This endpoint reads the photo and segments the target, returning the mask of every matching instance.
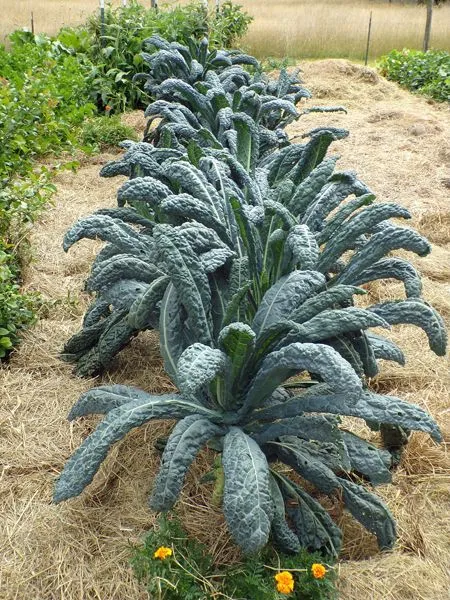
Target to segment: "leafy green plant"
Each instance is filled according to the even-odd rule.
[[[226,48],[230,48],[236,45],[239,40],[244,36],[248,29],[249,25],[254,18],[242,10],[242,5],[234,4],[230,0],[226,0],[220,4],[219,11],[215,10],[209,17],[208,36],[213,47]]]
[[[20,285],[21,256],[26,246],[26,235],[29,228],[48,202],[55,189],[51,182],[52,176],[60,167],[49,168],[35,163],[38,157],[70,151],[79,146],[78,132],[84,118],[93,114],[96,109],[89,102],[89,83],[86,71],[62,44],[42,35],[35,36],[28,32],[15,32],[11,37],[11,46],[8,51],[0,47],[0,134],[2,141],[0,152],[0,232],[2,243],[1,248],[0,307],[0,358],[5,357],[10,349],[18,342],[20,331],[34,320],[34,312],[39,304],[35,294],[21,294]]]
[[[401,51],[394,50],[380,60],[379,67],[383,75],[414,92],[418,92],[441,102],[450,102],[450,53],[443,51],[431,51],[425,52],[405,49]]]
[[[5,252],[3,244],[0,247],[0,359],[7,357],[12,349],[19,341],[20,332],[35,321],[35,312],[40,303],[39,295],[33,293],[23,294],[17,282],[17,269],[12,260],[13,258],[10,253]]]
[[[75,57],[69,55],[62,45],[45,36],[34,36],[25,32],[15,32],[11,37],[11,48],[7,51],[0,47],[0,73],[3,78],[0,83],[0,133],[3,143],[0,149],[0,178],[4,184],[4,179],[17,173],[22,174],[30,171],[30,161],[36,157],[77,147],[77,136],[78,128],[85,117],[93,115],[95,108],[89,101],[89,83],[87,72]]]
[[[300,600],[331,600],[337,597],[334,583],[336,578],[334,569],[327,564],[326,574],[320,578],[315,578],[312,573],[313,565],[323,566],[324,559],[328,564],[330,560],[317,553],[302,551],[295,556],[281,555],[269,548],[256,556],[244,558],[241,563],[228,567],[214,567],[205,546],[187,535],[176,518],[163,516],[158,519],[154,529],[147,534],[143,546],[135,548],[131,560],[134,571],[139,580],[146,585],[148,591],[152,598],[164,600],[199,599],[203,600],[218,597],[234,600],[243,599],[278,600],[286,596],[278,592],[275,575],[288,572],[293,578],[293,590],[288,597]]]
[[[192,85],[198,82],[205,81],[207,73],[212,70],[217,74],[242,78],[241,84],[250,81],[250,74],[239,68],[232,69],[233,65],[250,65],[260,71],[259,62],[251,56],[235,51],[211,49],[207,37],[198,42],[194,38],[187,39],[187,46],[176,42],[169,42],[158,35],[154,35],[144,41],[144,47],[154,52],[152,53],[142,52],[143,60],[150,68],[148,73],[141,73],[135,76],[135,79],[146,79],[145,90],[153,97],[158,97],[158,88],[166,79],[173,78],[183,81]]]
[[[319,128],[305,134],[305,144],[273,144],[262,154],[261,145],[268,130],[257,121],[262,113],[233,113],[233,105],[226,106],[231,123],[237,124],[228,139],[210,131],[205,144],[179,142],[177,125],[184,127],[187,106],[180,103],[173,136],[161,132],[159,148],[147,143],[127,143],[127,155],[104,168],[103,175],[125,174],[131,177],[118,192],[119,208],[103,210],[76,223],[64,238],[66,250],[81,238],[99,238],[108,242],[95,261],[88,286],[99,294],[85,318],[85,329],[69,341],[65,349],[68,359],[82,362],[87,373],[98,372],[140,330],[158,326],[165,369],[178,391],[158,396],[122,385],[101,386],[84,393],[69,413],[70,420],[90,414],[104,414],[103,420],[70,458],[56,484],[54,498],[57,503],[80,494],[91,481],[112,445],[134,428],[155,419],[169,418],[178,421],[166,444],[149,503],[155,511],[168,511],[176,502],[188,468],[205,443],[215,450],[221,463],[223,486],[222,507],[231,535],[245,553],[256,553],[271,539],[284,552],[298,553],[301,547],[337,556],[342,534],[315,496],[299,484],[298,477],[309,482],[322,494],[341,499],[348,511],[377,537],[380,548],[391,548],[395,540],[395,524],[386,506],[361,484],[365,479],[373,485],[390,482],[391,454],[344,429],[340,416],[358,417],[373,429],[390,432],[389,450],[398,450],[410,430],[424,431],[440,442],[438,426],[424,410],[398,398],[372,393],[367,381],[378,372],[377,358],[404,363],[403,351],[387,339],[369,332],[371,328],[403,323],[418,325],[427,333],[430,347],[438,356],[446,352],[447,336],[441,316],[421,298],[420,274],[405,260],[389,255],[399,247],[423,256],[431,250],[428,241],[413,230],[388,222],[392,218],[409,218],[409,212],[395,204],[373,204],[374,194],[351,172],[334,172],[336,157],[326,157],[331,142],[348,134],[337,128]],[[214,98],[230,99],[215,87],[203,94],[183,81],[168,80],[164,91],[191,104],[206,123],[217,128]],[[359,309],[355,302],[362,283],[391,277],[403,281],[406,298]]]
[[[212,560],[204,545],[189,537],[175,518],[160,517],[155,526],[147,535],[143,547],[135,547],[131,562],[136,576],[146,587],[151,597],[160,600],[179,600],[183,598],[191,600],[205,600],[212,597],[218,586],[212,577],[213,571]],[[166,553],[160,552],[158,557],[158,549],[166,549]]]
[[[119,115],[112,115],[110,116],[101,116],[86,120],[83,124],[81,138],[83,145],[94,147],[100,151],[112,146],[118,146],[123,140],[136,140],[137,136],[136,131],[132,128],[122,123]]]
[[[133,77],[141,71],[143,62],[141,53],[144,40],[153,35],[162,35],[166,39],[173,42],[185,43],[191,38],[199,40],[211,31],[215,44],[221,46],[243,34],[250,18],[237,6],[227,2],[218,13],[214,12],[208,13],[200,2],[191,2],[182,6],[164,6],[158,11],[146,7],[140,3],[133,0],[128,6],[115,8],[108,7],[105,12],[105,32],[102,31],[98,13],[91,16],[86,25],[76,29],[64,28],[58,36],[58,40],[76,54],[79,61],[83,63],[90,69],[91,84],[91,98],[102,112],[107,104],[120,113],[129,108],[144,108],[150,99],[145,91],[133,82]]]

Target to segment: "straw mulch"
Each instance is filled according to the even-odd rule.
[[[155,423],[135,431],[114,447],[94,481],[80,497],[56,507],[51,502],[52,484],[70,454],[95,425],[96,418],[85,418],[69,425],[65,415],[82,392],[100,381],[75,379],[70,366],[60,362],[57,355],[64,341],[78,329],[88,298],[80,291],[99,244],[84,240],[65,255],[60,247],[63,234],[76,219],[100,207],[114,205],[119,180],[99,179],[98,170],[112,155],[102,155],[82,166],[78,172],[59,174],[55,206],[49,209],[33,232],[34,260],[26,270],[26,287],[42,291],[51,304],[39,323],[25,335],[25,340],[8,365],[0,372],[2,395],[0,410],[0,452],[2,467],[0,482],[0,556],[0,597],[5,600],[146,600],[128,565],[130,549],[152,525],[154,517],[146,506],[146,499],[159,459],[153,443],[168,430],[165,423]],[[398,201],[412,209],[414,224],[436,244],[431,258],[413,260],[423,273],[425,295],[450,322],[450,208],[445,180],[450,177],[449,110],[412,96],[378,77],[374,72],[343,61],[328,60],[305,64],[305,78],[315,96],[315,104],[345,104],[350,114],[307,115],[291,129],[294,135],[324,123],[350,128],[351,138],[335,144],[335,150],[342,154],[341,168],[355,168],[382,200]],[[331,507],[345,531],[345,542],[339,569],[342,600],[443,600],[450,595],[450,463],[446,445],[436,446],[426,435],[414,434],[391,486],[377,488],[398,521],[398,542],[393,553],[379,554],[372,537],[337,507]],[[448,359],[437,358],[429,351],[425,335],[412,327],[395,327],[392,334],[407,352],[408,362],[405,368],[384,364],[381,375],[372,383],[376,389],[416,402],[434,414],[449,442],[450,384]],[[210,487],[197,484],[211,457],[201,453],[189,475],[178,510],[188,531],[208,544],[218,563],[228,563],[239,557],[229,538],[220,512],[209,506]],[[121,354],[113,368],[101,381],[134,384],[149,391],[163,392],[172,388],[161,367],[156,333],[141,335]],[[400,295],[400,286],[378,283],[368,287],[374,301]],[[140,115],[128,117],[139,128],[143,127]],[[357,431],[362,425],[353,421],[348,424]]]

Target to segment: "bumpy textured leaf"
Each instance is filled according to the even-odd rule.
[[[283,319],[289,318],[299,304],[302,304],[316,290],[325,283],[325,279],[322,274],[315,271],[294,271],[280,279],[265,294],[258,308],[252,324],[252,329],[258,334],[271,325]]]
[[[441,318],[433,308],[419,300],[410,299],[409,300],[394,302],[388,302],[372,306],[369,310],[380,316],[392,325],[402,323],[415,325],[421,327],[428,336],[430,348],[439,356],[444,356],[446,352],[447,340],[447,333]]]
[[[83,353],[95,345],[103,332],[107,327],[111,320],[111,318],[106,318],[85,327],[80,331],[71,337],[65,345],[62,351],[62,359],[71,362],[79,355]]]
[[[124,183],[118,192],[118,202],[119,206],[123,206],[128,201],[131,205],[135,202],[144,202],[152,207],[156,207],[168,196],[172,193],[169,187],[154,177],[146,176],[144,177],[137,177]]]
[[[298,538],[288,525],[285,516],[285,506],[283,497],[277,482],[273,475],[270,475],[270,487],[272,500],[274,507],[274,513],[272,521],[271,530],[272,536],[274,541],[281,551],[286,553],[295,554],[300,551],[300,543]]]
[[[212,412],[193,402],[189,402],[177,397],[162,395],[149,398],[134,400],[110,411],[92,434],[88,436],[67,462],[55,486],[54,501],[57,503],[80,494],[91,481],[113,444],[123,438],[130,430],[156,418],[178,418],[194,413],[206,416],[214,416]]]
[[[259,428],[256,433],[251,434],[253,438],[257,441],[259,445],[263,445],[270,441],[275,440],[283,436],[290,436],[294,435],[305,440],[313,440],[338,442],[341,436],[340,432],[335,421],[322,415],[299,415],[299,416],[283,419]]]
[[[390,453],[385,450],[376,447],[354,434],[347,431],[342,432],[343,437],[353,470],[367,477],[373,485],[377,485],[391,482],[392,477],[389,469],[391,465],[391,458]]]
[[[379,359],[389,360],[397,363],[403,366],[405,365],[405,357],[401,349],[393,342],[381,336],[372,333],[366,334],[373,349],[375,357]]]
[[[246,171],[248,173],[252,172],[256,164],[257,159],[259,155],[259,131],[254,121],[249,116],[244,113],[238,113],[233,115],[233,124],[237,133],[237,143],[236,152],[237,158]]]
[[[341,546],[342,540],[342,535],[340,530],[323,507],[308,494],[293,482],[283,478],[284,487],[286,494],[290,501],[290,506],[287,511],[302,546],[310,551],[315,551],[320,550],[337,557]]]
[[[226,361],[226,355],[220,350],[211,348],[200,343],[194,343],[184,350],[179,359],[177,365],[177,381],[180,391],[187,396],[194,396],[220,373],[225,369]]]
[[[386,255],[390,251],[401,248],[414,252],[420,256],[425,256],[431,251],[431,247],[427,240],[414,231],[406,228],[389,226],[374,234],[361,250],[354,255],[350,260],[342,273],[338,278],[338,283],[353,283],[365,269],[369,268],[377,261]]]
[[[225,327],[220,333],[218,341],[220,346],[230,359],[232,370],[232,374],[231,378],[234,379],[240,371],[248,354],[254,347],[256,335],[252,329],[247,325],[240,322],[235,322]]]
[[[102,289],[102,298],[109,302],[115,309],[123,311],[124,310],[129,310],[136,298],[144,294],[147,289],[148,284],[132,279],[123,279],[113,283],[110,287]]]
[[[131,208],[104,208],[97,210],[94,214],[102,215],[106,215],[118,220],[128,223],[143,226],[147,231],[152,229],[154,225],[154,222],[141,215]]]
[[[295,328],[283,341],[283,346],[296,341],[303,342],[311,342],[323,340],[341,335],[345,333],[356,331],[370,327],[388,327],[387,322],[382,318],[376,319],[372,319],[373,313],[367,310],[354,307],[324,311],[310,320]]]
[[[342,172],[333,175],[317,197],[315,201],[308,206],[302,218],[302,223],[307,225],[313,231],[321,231],[325,225],[327,216],[331,214],[333,210],[337,208],[345,198],[352,194],[360,196],[371,192],[366,185],[359,181],[353,172]]]
[[[171,195],[161,202],[160,209],[164,214],[184,220],[193,219],[214,230],[218,233],[221,238],[228,241],[228,232],[222,220],[217,219],[217,211],[213,211],[210,206],[205,205],[196,198],[188,194],[180,194],[176,195]]]
[[[391,514],[385,505],[375,496],[369,492],[363,487],[349,481],[341,480],[343,495],[343,499],[346,507],[359,522],[370,531],[376,535],[380,549],[391,549],[395,543],[396,535],[395,523]]]
[[[187,243],[177,233],[176,229],[171,230],[168,226],[159,226],[155,230],[154,235],[158,250],[166,265],[166,272],[170,276],[177,293],[179,301],[185,308],[189,318],[191,327],[196,340],[207,345],[211,344],[211,319],[210,315],[211,305],[211,294],[207,276],[199,263],[198,258]]]
[[[288,438],[289,442],[283,438],[281,442],[272,442],[270,446],[273,446],[279,459],[286,464],[292,467],[300,476],[314,484],[323,493],[330,494],[334,491],[340,488],[339,479],[324,461],[315,452],[311,451],[310,445],[303,440],[295,438]]]
[[[296,189],[294,194],[287,204],[288,209],[297,216],[302,216],[310,203],[312,203],[327,182],[333,171],[338,157],[331,157],[324,160],[314,168],[312,172],[308,176]]]
[[[341,134],[336,135],[337,129],[334,133],[329,129],[311,131],[312,136],[310,140],[306,145],[300,159],[289,174],[289,178],[297,185],[304,181],[317,165],[321,163],[331,142],[339,137],[344,137],[349,134],[344,130],[340,130]]]
[[[106,215],[92,215],[76,222],[66,234],[64,238],[63,247],[66,252],[71,246],[82,238],[97,239],[110,242],[123,251],[132,253],[139,252],[148,253],[148,241],[145,236],[141,236],[133,229],[126,224],[122,224],[114,219]]]
[[[300,324],[310,320],[324,311],[335,306],[338,307],[347,305],[353,295],[360,294],[365,294],[366,292],[354,286],[346,285],[346,286],[337,284],[329,289],[323,291],[318,294],[313,296],[305,301],[296,311],[291,314],[291,319]]]
[[[378,261],[370,267],[366,269],[357,276],[353,283],[359,285],[379,279],[389,279],[391,278],[403,281],[407,297],[420,297],[422,290],[422,285],[420,275],[413,265],[405,260],[398,258],[386,258]]]
[[[156,397],[136,387],[115,384],[95,387],[82,394],[69,413],[68,420],[71,421],[80,417],[92,414],[106,414],[112,410],[132,401],[141,400],[144,402],[153,400]],[[157,397],[168,400],[181,398],[180,394],[165,394]]]
[[[135,256],[131,256],[127,254],[118,254],[106,260],[100,265],[86,282],[86,289],[90,291],[100,291],[122,280],[131,279],[147,283],[151,282],[158,277],[162,276],[163,272],[154,265]]]
[[[254,440],[245,434],[238,428],[232,427],[225,437],[222,458],[222,462],[225,478],[223,502],[224,515],[232,537],[245,553],[255,553],[267,543],[274,511],[270,490],[269,475],[269,470],[266,457]]]
[[[246,407],[255,406],[271,394],[273,390],[290,377],[306,370],[320,375],[330,386],[334,391],[346,393],[347,401],[355,402],[362,389],[360,380],[351,367],[338,353],[328,346],[317,344],[308,344],[294,343],[278,351],[270,353],[264,360],[260,369],[257,374],[247,395],[246,402]]]
[[[183,335],[182,323],[180,306],[177,293],[173,284],[169,283],[161,302],[159,327],[160,335],[160,349],[164,362],[164,369],[171,378],[174,383],[177,379],[177,366],[178,360],[187,345]]]
[[[181,187],[181,191],[191,195],[201,201],[209,207],[216,221],[225,223],[225,214],[223,208],[223,201],[215,188],[207,180],[201,171],[188,163],[179,161],[175,163],[164,163],[165,172],[165,176]]]
[[[83,318],[83,327],[86,328],[96,324],[102,319],[107,317],[110,313],[110,307],[109,303],[104,300],[97,298],[91,304],[85,314]]]
[[[317,240],[319,244],[323,244],[331,238],[335,232],[339,230],[344,222],[356,211],[363,206],[372,204],[376,198],[374,194],[364,194],[362,195],[350,200],[338,208],[336,211],[326,223],[322,230],[317,235]]]
[[[128,322],[130,326],[137,330],[143,330],[151,326],[154,321],[157,314],[156,306],[162,299],[170,280],[168,276],[163,275],[152,282],[142,296],[136,299],[130,309],[128,316]]]
[[[289,262],[295,267],[300,268],[303,270],[315,270],[319,257],[319,247],[313,234],[306,225],[296,225],[291,229],[287,238],[285,247],[289,249],[291,257]]]
[[[393,396],[386,396],[366,391],[359,395],[358,402],[354,403],[346,393],[336,394],[330,393],[326,386],[322,385],[291,399],[282,404],[254,411],[250,418],[261,421],[292,417],[304,413],[323,413],[338,414],[363,418],[366,422],[383,423],[401,426],[405,429],[423,431],[428,433],[439,443],[442,439],[441,434],[437,425],[430,415],[417,405],[402,400]]]
[[[174,428],[167,442],[162,456],[160,469],[156,477],[151,495],[149,499],[149,506],[156,511],[167,511],[175,504],[181,490],[186,473],[202,446],[210,439],[221,434],[224,429],[199,415],[190,415],[181,420]]]
[[[125,312],[119,312],[116,317],[113,323],[110,324],[100,336],[97,348],[98,354],[98,359],[103,368],[107,368],[114,358],[117,353],[121,350],[129,343],[136,332],[132,326],[130,326],[127,320]]]
[[[410,218],[411,216],[408,210],[396,204],[384,204],[380,203],[371,206],[359,212],[343,224],[335,234],[328,242],[324,250],[321,255],[319,263],[319,270],[326,272],[344,252],[353,247],[355,240],[363,234],[371,232],[376,225],[390,218]]]

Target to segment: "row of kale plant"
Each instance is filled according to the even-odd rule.
[[[142,41],[153,32],[161,32],[169,39],[186,40],[193,36],[201,36],[212,26],[216,32],[217,39],[229,43],[244,30],[249,18],[236,6],[226,2],[218,14],[209,15],[196,3],[166,9],[156,12],[133,2],[130,6],[107,10],[105,36],[100,38],[98,13],[91,17],[85,25],[77,28],[65,28],[54,38],[42,34],[34,35],[25,31],[16,31],[10,36],[8,48],[0,47],[0,136],[2,140],[0,151],[0,359],[6,357],[18,342],[21,330],[35,320],[36,311],[41,303],[38,294],[24,293],[20,290],[22,257],[28,252],[27,233],[55,191],[52,179],[58,168],[49,168],[36,162],[44,157],[72,153],[76,149],[90,151],[132,135],[132,131],[120,124],[118,112],[139,105],[142,92],[132,81],[133,75],[139,70]],[[66,166],[75,166],[75,162],[66,156],[61,160]],[[107,107],[106,117],[95,117],[99,108],[103,111]]]
[[[444,355],[447,339],[442,317],[421,297],[421,276],[407,260],[391,255],[398,248],[424,256],[430,252],[430,244],[418,232],[389,221],[411,217],[406,209],[394,203],[374,203],[374,194],[351,171],[335,171],[337,156],[327,154],[331,143],[348,135],[344,130],[324,126],[305,133],[303,143],[291,143],[284,128],[310,110],[336,110],[340,107],[297,109],[299,101],[310,96],[296,76],[283,70],[276,81],[262,75],[254,58],[233,52],[211,51],[205,42],[181,46],[154,36],[148,41],[157,51],[142,55],[147,68],[144,90],[155,99],[145,111],[150,120],[145,142],[124,144],[126,155],[102,168],[102,176],[129,176],[118,192],[118,208],[102,209],[74,224],[64,238],[66,251],[81,238],[99,238],[106,242],[93,264],[86,288],[96,293],[81,330],[65,345],[64,354],[84,376],[100,373],[132,338],[145,329],[158,328],[165,370],[179,391],[159,396],[125,385],[102,385],[83,394],[70,411],[69,420],[92,414],[104,415],[100,423],[69,459],[55,485],[55,503],[79,495],[90,484],[112,445],[132,430],[156,418],[177,420],[165,447],[148,504],[154,511],[167,511],[175,505],[189,466],[205,443],[217,452],[223,477],[222,509],[232,537],[245,553],[255,553],[271,541],[284,552],[297,553],[302,547],[338,556],[343,534],[317,498],[326,495],[343,506],[376,537],[381,549],[391,549],[396,539],[395,523],[388,509],[368,487],[390,482],[393,463],[412,429],[427,432],[437,443],[442,439],[437,424],[423,409],[402,399],[372,392],[368,381],[379,372],[379,359],[405,363],[401,348],[373,330],[405,322],[423,328],[433,353]],[[381,279],[402,280],[406,297],[361,308],[356,305],[362,284]],[[380,434],[380,448],[350,431],[340,421],[345,416],[357,417]]]

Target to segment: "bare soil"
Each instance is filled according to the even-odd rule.
[[[161,367],[156,333],[141,334],[119,357],[111,371],[99,380],[78,380],[57,356],[64,341],[78,329],[89,298],[83,292],[83,283],[98,248],[97,242],[82,241],[65,256],[61,244],[64,233],[76,219],[104,206],[113,206],[120,180],[98,178],[99,168],[114,156],[105,153],[82,165],[77,172],[58,175],[56,201],[33,230],[34,259],[26,270],[26,288],[39,290],[52,302],[46,315],[29,332],[8,366],[1,369],[0,451],[2,471],[0,477],[0,597],[4,600],[145,600],[148,596],[135,580],[128,564],[131,544],[137,543],[155,520],[145,503],[159,459],[153,443],[166,431],[167,425],[156,423],[132,432],[124,441],[116,445],[93,482],[79,498],[55,507],[51,502],[53,481],[72,452],[95,425],[95,418],[85,418],[71,424],[65,419],[70,407],[84,390],[103,382],[133,384],[149,391],[163,392],[172,388]],[[450,322],[450,108],[413,96],[379,77],[374,71],[342,60],[327,60],[303,64],[305,82],[314,94],[314,105],[346,105],[349,114],[308,114],[291,128],[291,135],[299,135],[323,123],[350,129],[350,137],[333,145],[341,156],[340,169],[355,169],[382,201],[396,201],[408,207],[413,214],[412,225],[430,237],[435,249],[429,258],[412,260],[424,275],[425,296]],[[377,488],[398,521],[398,541],[393,553],[379,554],[372,536],[345,515],[337,515],[346,537],[339,569],[342,600],[446,600],[450,589],[450,461],[448,456],[450,399],[449,358],[437,358],[429,351],[425,334],[411,327],[395,327],[392,335],[405,349],[408,361],[404,369],[386,364],[373,384],[379,390],[416,402],[431,412],[441,426],[447,443],[437,447],[426,435],[414,434],[391,486]],[[210,488],[197,483],[210,458],[206,452],[199,457],[189,475],[178,510],[188,530],[206,543],[219,563],[234,561],[238,555],[230,541],[220,512],[208,506]],[[402,288],[394,284],[377,284],[370,287],[371,299],[400,297]],[[143,117],[136,113],[127,118],[142,130]]]

